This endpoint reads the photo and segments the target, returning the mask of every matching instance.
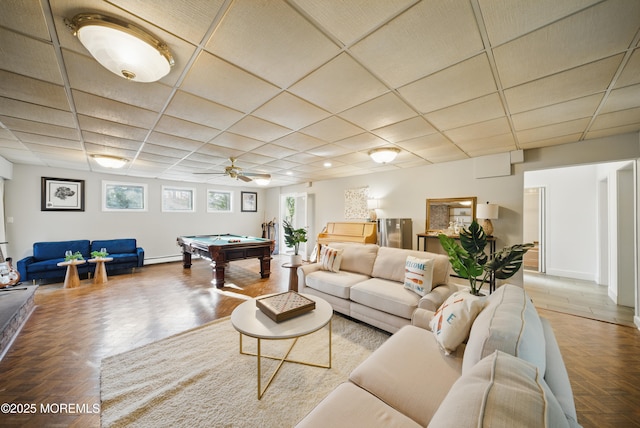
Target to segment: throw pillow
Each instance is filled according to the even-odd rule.
[[[466,291],[459,291],[454,293],[443,303],[435,314],[430,323],[430,327],[439,345],[444,351],[446,355],[453,353],[459,345],[467,339],[472,325],[476,317],[484,307],[484,298],[479,296],[475,296]]]
[[[446,428],[454,426],[475,427],[569,427],[570,425],[558,401],[544,380],[543,375],[536,366],[518,358],[498,350],[480,361],[454,383],[428,425],[431,428]]]
[[[323,246],[321,250],[321,268],[328,271],[335,272],[339,272],[340,267],[342,259],[343,249],[337,249],[327,246]]]
[[[421,296],[425,296],[432,288],[432,280],[434,263],[434,259],[422,259],[411,256],[407,256],[405,264],[405,270],[404,287],[415,292]]]

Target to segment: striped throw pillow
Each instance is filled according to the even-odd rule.
[[[335,272],[339,272],[342,259],[343,249],[337,249],[327,246],[323,246],[321,250],[321,256],[320,260],[322,269],[328,271]]]

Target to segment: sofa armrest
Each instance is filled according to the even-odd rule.
[[[435,312],[425,309],[421,308],[417,308],[412,315],[411,323],[415,326],[431,331],[430,323],[434,316]]]
[[[547,319],[540,317],[544,333],[545,341],[545,347],[546,369],[544,376],[545,381],[557,399],[564,412],[567,419],[573,423],[577,424],[577,415],[570,380],[562,357],[561,352],[551,325]]]
[[[438,286],[434,288],[426,295],[421,298],[418,304],[418,308],[426,309],[434,312],[438,310],[438,309],[450,295],[459,290],[458,286],[454,284],[444,284]]]
[[[137,267],[142,267],[144,264],[144,249],[140,247],[137,247],[136,249],[136,253],[138,258],[138,262]]]
[[[302,292],[306,286],[305,276],[313,272],[317,271],[321,269],[321,263],[312,263],[310,264],[306,264],[301,266],[297,268],[298,282],[298,292]]]
[[[27,271],[28,265],[32,264],[35,260],[36,259],[32,256],[27,256],[17,262],[17,269],[22,279],[25,280],[28,278]]]

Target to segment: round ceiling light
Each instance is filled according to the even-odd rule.
[[[368,152],[369,156],[377,163],[387,163],[393,161],[396,157],[400,151],[400,149],[393,147],[389,147],[385,148],[380,148],[374,149]]]
[[[98,14],[79,14],[70,20],[64,21],[74,34],[97,61],[111,72],[129,80],[139,82],[154,82],[168,74],[174,64],[174,60],[167,46],[140,28],[113,18]]]

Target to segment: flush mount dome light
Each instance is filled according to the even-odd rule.
[[[400,151],[400,149],[393,147],[386,148],[380,148],[374,149],[368,152],[369,156],[377,163],[387,163],[393,161],[397,155]]]
[[[127,159],[115,156],[94,154],[90,156],[101,166],[107,168],[114,168],[112,169],[122,168],[128,161]]]
[[[140,28],[113,18],[98,14],[78,14],[70,20],[65,20],[66,25],[70,28],[84,46],[99,63],[113,73],[132,81],[141,82],[154,82],[167,75],[174,64],[173,58],[167,46]]]

